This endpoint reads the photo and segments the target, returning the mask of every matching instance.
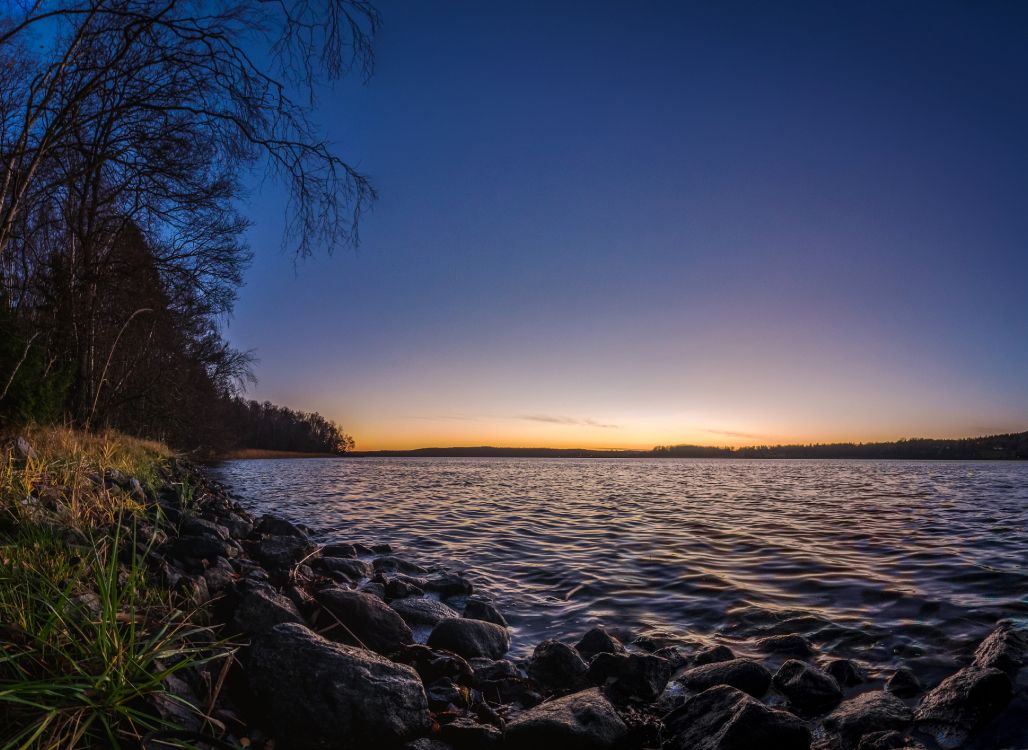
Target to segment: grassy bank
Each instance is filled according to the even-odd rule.
[[[225,653],[197,613],[157,583],[146,562],[151,548],[162,540],[160,512],[153,500],[157,491],[189,492],[188,483],[174,483],[171,452],[164,446],[115,434],[86,435],[68,430],[35,428],[19,432],[22,442],[0,438],[0,707],[0,748],[61,748],[137,746],[174,727],[176,712],[202,713],[202,707],[186,705],[174,693],[174,673]]]

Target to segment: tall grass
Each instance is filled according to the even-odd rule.
[[[110,469],[135,477],[151,488],[157,488],[170,453],[162,446],[112,435],[88,436],[66,430],[35,430],[27,433],[38,457],[20,462],[9,456],[0,465],[0,644],[0,748],[7,750],[137,746],[148,733],[172,727],[151,709],[152,700],[158,697],[200,717],[205,712],[172,692],[167,681],[177,672],[228,654],[210,630],[195,624],[195,614],[176,609],[169,593],[155,584],[144,561],[149,549],[133,532],[145,502],[99,479]]]

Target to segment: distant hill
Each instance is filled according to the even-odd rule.
[[[584,449],[476,447],[426,448],[410,450],[382,451],[352,451],[346,455],[360,457],[494,457],[545,458],[721,458],[776,459],[886,459],[909,460],[1028,460],[1028,432],[972,438],[952,439],[911,438],[892,442],[759,446],[735,448],[686,445],[658,446],[650,450],[596,450]]]

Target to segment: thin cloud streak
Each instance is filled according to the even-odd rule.
[[[724,430],[701,428],[703,432],[730,437],[735,437],[739,438],[752,439],[756,440],[765,438],[768,436],[759,434]]]
[[[607,429],[618,429],[618,425],[601,423],[591,418],[579,419],[571,417],[550,415],[524,415],[516,418],[523,420],[553,424],[583,426]]]

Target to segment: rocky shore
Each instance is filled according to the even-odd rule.
[[[388,544],[367,546],[357,543],[315,544],[310,529],[273,516],[252,517],[232,496],[193,467],[178,461],[173,469],[196,487],[188,501],[170,488],[155,492],[151,525],[141,535],[159,535],[160,544],[147,547],[152,567],[181,600],[203,606],[214,624],[240,646],[235,659],[178,672],[174,692],[190,705],[209,707],[204,716],[163,700],[154,708],[184,724],[184,735],[200,746],[296,749],[396,747],[417,750],[647,748],[674,750],[873,750],[957,748],[996,717],[1010,702],[1026,650],[1025,634],[1009,623],[999,623],[964,666],[937,685],[921,685],[915,675],[901,668],[882,685],[868,682],[859,664],[819,652],[800,635],[771,636],[755,643],[763,658],[740,657],[723,645],[696,651],[650,638],[624,639],[595,627],[574,643],[544,641],[526,659],[508,660],[511,638],[503,615],[467,577],[442,569],[428,569],[396,555]]]

